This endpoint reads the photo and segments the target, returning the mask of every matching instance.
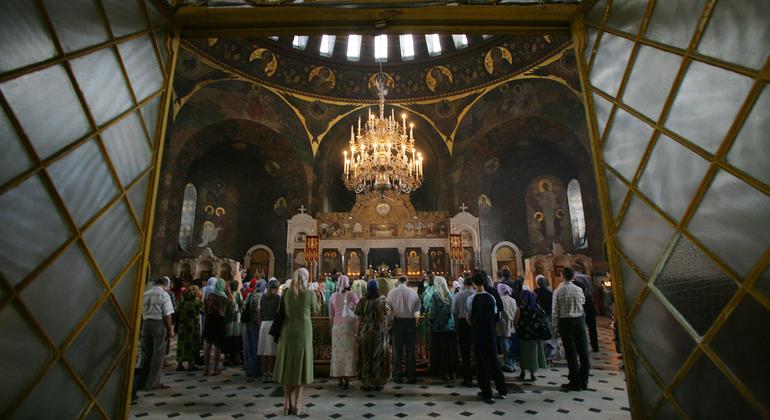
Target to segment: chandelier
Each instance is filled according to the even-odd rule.
[[[342,177],[346,188],[357,193],[376,191],[383,193],[387,190],[392,190],[409,193],[419,188],[423,181],[422,154],[415,150],[415,141],[413,135],[413,124],[409,124],[409,134],[407,134],[406,114],[402,114],[401,124],[395,119],[393,109],[388,117],[385,117],[385,96],[387,92],[382,70],[376,80],[379,99],[379,115],[372,114],[371,109],[363,128],[359,115],[357,133],[351,124],[350,150],[344,150],[344,172]]]

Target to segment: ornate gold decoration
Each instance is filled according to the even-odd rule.
[[[214,37],[211,37],[207,39],[208,46],[212,46],[216,44],[218,42],[218,38]]]
[[[325,66],[317,66],[312,68],[308,76],[308,82],[313,82],[315,78],[319,78],[322,83],[328,83],[329,85],[328,89],[331,90],[336,86],[336,77],[333,71]]]
[[[435,92],[437,87],[438,81],[434,75],[434,70],[444,75],[448,78],[450,83],[453,82],[453,75],[450,69],[442,65],[438,65],[440,66],[435,66],[428,70],[426,74],[426,84],[429,89],[433,92]]]
[[[486,69],[489,74],[494,74],[494,60],[492,57],[492,53],[496,50],[500,51],[501,57],[510,64],[512,64],[512,56],[510,52],[506,47],[499,46],[489,50],[485,55],[484,64]]]
[[[347,150],[343,151],[344,160],[343,181],[348,189],[357,193],[375,190],[382,192],[392,189],[405,193],[409,193],[419,188],[423,180],[422,154],[416,151],[412,123],[407,136],[406,114],[402,114],[401,125],[394,117],[393,108],[390,116],[386,117],[384,112],[386,89],[386,80],[383,73],[377,81],[377,87],[379,95],[379,116],[372,114],[370,110],[362,132],[360,116],[358,120],[358,131],[356,136],[352,125],[350,136],[350,159]]]
[[[251,54],[249,58],[249,62],[250,62],[256,59],[261,59],[265,53],[269,53],[271,56],[271,60],[265,66],[264,71],[267,76],[270,77],[276,72],[278,66],[278,62],[275,53],[265,48],[256,48]]]
[[[379,91],[378,84],[378,79],[380,75],[384,75],[385,81],[385,87],[386,89],[395,87],[395,82],[393,76],[388,73],[378,72],[380,73],[372,73],[368,81],[368,88],[371,90],[375,90]]]

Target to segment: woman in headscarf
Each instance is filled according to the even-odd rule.
[[[339,275],[337,282],[337,291],[330,296],[329,303],[329,319],[332,326],[331,333],[332,344],[330,376],[339,378],[339,386],[343,389],[349,389],[350,378],[357,376],[357,360],[356,330],[357,318],[345,317],[345,313],[353,313],[359,300],[350,290],[349,278],[345,275]]]
[[[228,306],[228,310],[226,310],[225,317],[226,343],[225,342],[226,365],[233,366],[241,365],[241,353],[243,346],[242,342],[243,328],[241,321],[241,316],[243,305],[243,299],[238,289],[241,284],[236,280],[232,280],[227,285],[229,292],[229,298],[233,304]]]
[[[262,295],[258,305],[259,309],[258,319],[260,323],[258,346],[257,352],[260,357],[260,361],[263,374],[263,382],[269,383],[273,381],[273,376],[277,346],[275,341],[269,332],[278,312],[281,297],[278,293],[280,282],[275,278],[271,278],[269,282],[266,290]]]
[[[210,277],[207,282],[207,285],[202,289],[204,302],[206,298],[213,290],[214,290],[218,279],[215,277]]]
[[[498,342],[502,343],[503,357],[502,370],[506,372],[513,372],[515,369],[515,364],[518,353],[518,344],[515,326],[519,315],[518,306],[514,298],[512,297],[513,289],[507,285],[502,283],[497,283],[497,290],[501,298],[503,305],[497,327]]]
[[[542,275],[537,275],[536,278],[537,289],[534,291],[537,296],[537,304],[542,308],[546,315],[546,322],[552,338],[548,340],[544,340],[543,344],[546,355],[547,364],[550,366],[554,360],[559,356],[559,344],[558,340],[555,336],[552,325],[552,321],[551,317],[552,309],[553,292],[550,288],[550,282]]]
[[[199,356],[201,342],[200,338],[200,315],[203,311],[203,304],[197,297],[197,286],[193,286],[185,289],[177,309],[179,316],[177,335],[177,350],[176,359],[178,364],[177,369],[179,371],[184,370],[183,362],[188,362],[187,370],[192,371],[196,369],[194,362]]]
[[[285,316],[278,345],[275,369],[275,380],[284,386],[284,414],[301,415],[305,412],[301,405],[303,386],[313,382],[313,353],[312,340],[313,334],[310,313],[318,310],[318,303],[315,292],[308,290],[309,271],[303,267],[295,271],[290,288],[286,289],[282,297],[282,308]]]
[[[392,353],[389,338],[387,321],[390,314],[390,308],[386,301],[385,295],[380,297],[376,280],[370,280],[367,284],[366,294],[358,303],[355,310],[360,322],[358,332],[359,375],[362,381],[362,390],[367,391],[373,390],[380,391],[390,378]]]
[[[332,271],[332,277],[326,276],[323,287],[324,298],[324,302],[323,315],[326,316],[330,315],[329,306],[331,297],[337,290],[337,285],[333,279],[339,280],[335,268]]]
[[[225,343],[225,313],[228,307],[233,304],[226,290],[226,285],[223,279],[217,279],[213,289],[204,300],[205,312],[205,321],[203,334],[204,342],[204,376],[220,374],[219,363],[221,351]],[[213,372],[210,368],[212,346],[213,348]]]
[[[520,310],[520,315],[518,323],[519,361],[521,372],[519,376],[519,380],[524,380],[526,368],[530,371],[530,376],[529,381],[535,381],[535,373],[538,368],[547,368],[546,360],[542,342],[543,337],[541,332],[546,324],[545,317],[545,313],[536,302],[537,296],[527,288],[523,288],[521,296],[523,304]]]
[[[429,315],[429,321],[431,336],[431,369],[434,375],[442,378],[445,382],[453,378],[456,365],[456,354],[454,328],[454,321],[451,312],[451,305],[453,293],[448,290],[446,279],[437,275],[434,279],[434,292],[432,296],[432,309]]]
[[[249,290],[244,300],[243,310],[241,320],[243,323],[243,344],[244,370],[247,376],[255,377],[261,375],[260,363],[258,355],[258,344],[260,328],[259,313],[259,302],[264,292],[263,281],[254,279],[249,284],[248,289],[244,287],[244,290]]]

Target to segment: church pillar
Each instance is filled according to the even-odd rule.
[[[399,257],[399,261],[400,267],[402,274],[406,275],[406,268],[405,251],[405,247],[400,247],[399,249],[398,247]]]
[[[422,270],[423,271],[428,271],[429,263],[429,248],[427,247],[423,247],[421,248],[422,254],[421,262]]]
[[[337,250],[340,257],[339,259],[340,265],[338,269],[338,272],[342,273],[346,272],[346,262],[345,249],[341,248],[338,248]]]
[[[286,268],[286,278],[291,278],[293,274],[292,268],[293,262],[293,255],[292,251],[287,253]]]
[[[369,264],[368,255],[369,251],[369,247],[364,247],[366,248],[362,248],[363,258],[364,273],[368,274]]]

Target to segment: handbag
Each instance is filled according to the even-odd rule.
[[[273,337],[276,343],[279,341],[281,334],[283,323],[285,319],[284,307],[283,302],[283,296],[279,302],[278,310],[268,333]]]
[[[351,309],[348,303],[349,296],[350,292],[346,292],[345,295],[343,307],[343,318],[349,320],[355,320],[358,318],[353,309]]]

